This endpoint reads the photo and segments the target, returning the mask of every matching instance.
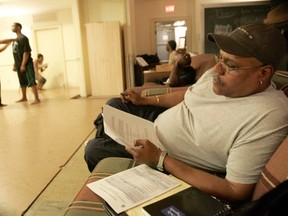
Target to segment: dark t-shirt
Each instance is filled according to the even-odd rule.
[[[181,86],[190,85],[194,84],[196,81],[196,72],[194,68],[190,66],[190,67],[183,68],[179,73],[180,84],[176,86]],[[154,82],[158,84],[165,85],[165,83],[169,77],[166,77],[160,80],[155,80]]]
[[[180,72],[179,77],[181,81],[181,85],[185,85],[194,84],[196,80],[195,81],[196,73],[193,67],[188,67],[186,68],[185,68],[181,71]]]
[[[29,53],[29,57],[27,63],[32,63],[32,60],[30,52],[31,52],[31,48],[29,44],[29,40],[25,35],[21,34],[15,42],[13,42],[12,48],[13,52],[14,60],[17,70],[20,70],[21,65],[24,53],[27,52]]]

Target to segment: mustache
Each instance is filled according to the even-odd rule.
[[[217,75],[214,71],[213,74],[213,81],[217,84],[223,86],[224,84],[221,80],[219,75]]]

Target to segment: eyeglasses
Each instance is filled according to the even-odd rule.
[[[216,56],[216,63],[221,65],[222,69],[224,69],[224,72],[227,74],[232,74],[233,72],[237,72],[242,70],[246,70],[259,68],[263,66],[265,66],[265,64],[259,65],[260,66],[250,67],[243,67],[228,66],[230,65],[226,62],[225,61],[221,56]]]

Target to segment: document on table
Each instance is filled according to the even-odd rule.
[[[160,143],[156,135],[153,122],[147,120],[112,107],[108,105],[104,105],[103,108],[104,130],[106,134],[110,136],[114,140],[118,143],[125,146],[132,147],[137,139],[147,139],[163,150],[165,150],[163,146]]]
[[[114,210],[118,214],[132,208],[168,191],[181,185],[181,182],[170,176],[153,169],[146,165],[144,164],[129,169],[105,178],[86,185],[91,189],[91,190],[103,198]]]
[[[143,67],[149,66],[149,64],[141,57],[136,57],[136,60],[139,65]]]

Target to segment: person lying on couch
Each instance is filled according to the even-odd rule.
[[[239,27],[227,35],[208,33],[208,39],[216,44],[220,49],[220,56],[217,64],[201,76],[199,80],[185,91],[179,91],[168,94],[143,98],[131,90],[125,91],[122,97],[112,99],[107,102],[111,106],[154,121],[155,129],[158,139],[168,152],[163,151],[146,139],[136,141],[135,146],[142,146],[137,150],[127,149],[106,136],[90,140],[85,149],[85,159],[90,172],[100,160],[107,157],[128,157],[167,172],[207,193],[234,203],[240,203],[250,199],[261,172],[271,156],[282,141],[287,136],[288,128],[288,99],[282,91],[276,90],[271,80],[274,70],[285,51],[285,41],[280,32],[275,27],[262,24],[252,24]],[[224,178],[216,175],[224,172]]]

